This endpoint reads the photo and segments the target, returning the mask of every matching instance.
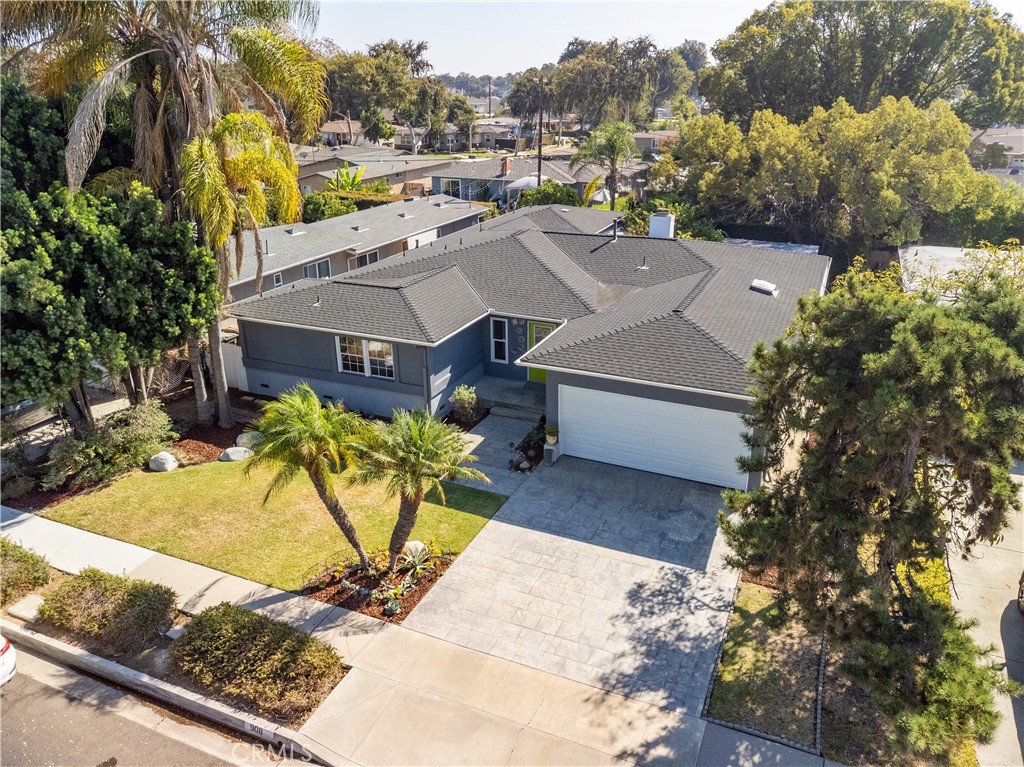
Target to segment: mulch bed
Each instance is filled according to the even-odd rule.
[[[470,421],[463,421],[455,418],[453,411],[444,417],[442,422],[456,426],[464,432],[469,432],[486,417],[490,412],[490,408],[479,408],[476,417]]]
[[[217,461],[224,450],[235,445],[236,438],[244,431],[245,427],[240,424],[236,424],[231,428],[225,429],[215,426],[204,426],[196,425],[189,428],[181,438],[173,444],[173,448],[179,451],[207,462]]]
[[[58,505],[71,498],[96,488],[96,485],[91,487],[77,488],[62,487],[51,490],[33,489],[20,495],[12,499],[7,503],[23,511],[40,511]]]
[[[766,568],[765,572],[761,575],[757,576],[746,570],[742,572],[742,581],[762,586],[774,590],[778,590],[779,584],[778,572],[777,568]]]
[[[443,554],[435,560],[433,570],[422,573],[414,587],[399,599],[402,609],[395,615],[385,615],[385,601],[374,602],[369,594],[360,594],[350,587],[341,585],[341,581],[345,580],[357,587],[375,591],[383,585],[396,586],[406,578],[407,571],[391,573],[367,573],[350,568],[341,576],[335,577],[336,567],[327,568],[298,593],[313,599],[361,613],[390,623],[400,623],[426,595],[456,558],[452,555]]]

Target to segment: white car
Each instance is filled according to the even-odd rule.
[[[0,644],[2,644],[2,649],[0,649],[0,686],[6,685],[15,675],[17,662],[17,654],[15,649],[8,640],[0,635]]]

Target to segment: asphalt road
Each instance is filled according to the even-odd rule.
[[[149,727],[133,722],[117,714],[66,694],[60,690],[40,683],[20,673],[0,692],[2,715],[0,722],[0,762],[6,767],[41,767],[46,764],[64,767],[169,767],[210,767],[228,764],[208,754],[165,736]]]

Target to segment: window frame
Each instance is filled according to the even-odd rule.
[[[491,354],[491,361],[497,363],[508,364],[510,356],[509,351],[508,324],[508,320],[503,318],[491,317],[490,332]],[[496,343],[504,343],[504,359],[498,358],[496,354]],[[504,337],[500,339],[495,337],[495,327],[499,322],[503,328]]]
[[[395,346],[392,342],[348,336],[335,335],[338,372],[343,373],[392,381],[396,380],[395,359]],[[384,357],[390,357],[390,365],[387,369],[390,374],[383,374],[374,371],[375,367],[370,360],[377,361],[380,357],[371,357],[369,347],[372,342],[388,349]],[[345,369],[346,355],[357,360],[360,369]],[[360,356],[355,356],[355,344],[359,343]],[[344,346],[351,351],[343,352],[343,340]],[[375,368],[379,371],[382,366],[378,363]]]
[[[366,253],[348,257],[347,262],[348,270],[350,271],[376,263],[380,260],[379,254],[379,250],[374,250]],[[362,265],[357,264],[360,258],[366,258],[366,263]],[[355,261],[357,265],[353,266],[353,261]],[[372,255],[372,260],[369,259]]]
[[[441,193],[453,197],[461,199],[461,179],[455,178],[441,178]],[[446,191],[445,188],[446,184],[455,184],[457,188],[455,193],[453,194],[451,190]]]
[[[282,287],[284,283],[283,275],[280,271],[273,274],[273,282],[274,288]]]
[[[331,267],[330,258],[322,259],[312,263],[304,265],[303,270],[304,279],[329,279],[331,276]],[[320,271],[319,266],[326,264],[326,275],[320,276]],[[310,268],[315,271],[315,275],[311,277],[309,273]]]

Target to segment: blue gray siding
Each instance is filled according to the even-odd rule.
[[[461,384],[471,385],[483,375],[484,339],[486,335],[487,319],[485,318],[462,331],[438,346],[428,350],[429,365],[431,373],[431,410],[443,414],[451,408],[448,399],[456,387]]]
[[[528,351],[528,320],[505,316],[499,316],[495,318],[508,320],[509,352],[509,363],[492,362],[490,318],[486,318],[483,330],[483,369],[485,375],[517,380],[527,380],[528,372],[526,368],[515,365],[513,362]]]

